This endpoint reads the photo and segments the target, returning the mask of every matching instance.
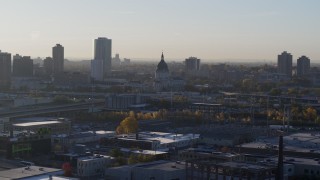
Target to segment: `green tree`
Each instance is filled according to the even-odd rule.
[[[112,149],[110,153],[111,156],[114,157],[122,157],[123,155],[123,154],[120,150],[119,148],[114,148],[116,149]]]
[[[58,95],[54,97],[53,100],[54,103],[62,104],[66,103],[70,103],[72,101],[66,96],[62,95]]]
[[[269,94],[275,96],[281,95],[282,91],[280,89],[274,88],[272,89],[271,90]]]

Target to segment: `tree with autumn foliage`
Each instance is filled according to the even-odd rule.
[[[138,122],[135,117],[131,115],[132,116],[127,117],[123,120],[121,121],[119,126],[116,129],[116,133],[119,134],[126,134],[133,133],[137,132],[138,128]]]
[[[303,112],[304,117],[307,121],[311,121],[313,122],[315,121],[317,117],[317,113],[316,109],[312,107],[310,107],[306,108]]]

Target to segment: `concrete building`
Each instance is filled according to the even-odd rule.
[[[0,50],[0,88],[10,88],[11,82],[11,54],[9,53],[1,52]]]
[[[95,60],[91,60],[91,79],[94,81],[103,81],[104,79],[104,71],[103,64],[104,64],[102,59],[93,59]]]
[[[43,61],[43,65],[46,76],[47,75],[51,76],[53,73],[53,59],[50,57],[46,57]]]
[[[115,67],[119,67],[121,64],[121,60],[119,54],[116,54],[114,58],[112,58],[112,66]]]
[[[108,95],[106,98],[106,108],[116,110],[127,110],[131,108],[132,106],[137,105],[145,104],[149,96],[145,95],[133,94],[111,94],[113,95]]]
[[[111,157],[107,156],[98,155],[94,155],[94,156],[81,157],[77,159],[77,176],[81,178],[91,178],[89,179],[101,178],[104,176],[106,167],[109,163],[110,165]]]
[[[244,160],[244,156],[240,154],[230,153],[225,153],[219,152],[213,149],[198,147],[194,148],[189,148],[178,152],[178,157],[180,161],[192,160],[199,159],[208,159],[215,160],[216,162],[235,161],[242,161]]]
[[[0,133],[0,154],[1,154],[9,158],[18,157],[28,157],[33,156],[37,154],[46,154],[51,152],[51,136],[55,134],[64,133],[68,134],[70,130],[70,122],[62,119],[45,121],[38,121],[18,123],[14,123],[8,126],[9,130],[6,128],[4,133]]]
[[[121,65],[126,66],[130,65],[131,63],[131,59],[125,58],[124,57],[123,63],[122,61]]]
[[[144,150],[152,150],[167,151],[170,149],[176,149],[190,147],[197,143],[201,135],[197,134],[180,134],[160,132],[150,132],[146,131],[144,132],[140,132],[137,134],[121,135],[116,138],[110,139],[103,139],[102,144],[110,146],[116,146],[122,148],[137,148],[137,147]]]
[[[320,179],[320,163],[319,158],[310,159],[306,158],[289,157],[285,157],[284,162],[284,177],[288,177],[290,179],[296,178],[297,179],[301,179],[305,177],[308,177],[312,179]]]
[[[313,158],[318,158],[320,154],[320,134],[317,132],[313,133],[296,133],[288,135],[283,137],[283,140],[285,145],[284,150],[284,154],[290,156],[300,157]],[[248,153],[257,153],[264,154],[262,153],[274,154],[274,155],[278,153],[278,138],[276,137],[269,137],[271,138],[267,138],[259,139],[254,142],[242,144],[238,146],[238,147],[241,152]]]
[[[293,76],[292,75],[292,56],[291,54],[286,52],[285,50],[282,54],[278,55],[278,73],[282,74],[286,74],[289,77]]]
[[[65,134],[60,134],[54,135],[51,137],[51,141],[53,149],[51,149],[55,152],[63,152],[66,150],[71,149],[74,145],[79,144],[95,143],[99,143],[100,139],[103,138],[110,138],[115,136],[115,131],[104,131],[101,130],[97,131],[89,131],[77,133],[69,134],[71,135]]]
[[[113,180],[129,180],[127,179],[136,180],[158,180],[156,179],[163,180],[182,180],[186,179],[185,164],[181,162],[176,162],[160,160],[161,161],[156,161],[148,163],[124,166],[117,167],[111,168],[106,169],[106,173],[105,173],[107,178]]]
[[[185,60],[185,70],[187,74],[188,74],[192,73],[191,74],[195,73],[195,72],[200,70],[200,59],[199,59],[195,57],[190,57],[186,59]]]
[[[57,118],[59,119],[54,119],[47,121],[36,121],[30,122],[16,123],[12,124],[11,130],[14,131],[22,131],[35,132],[39,134],[51,134],[49,135],[58,134],[69,134],[71,122],[70,121],[63,118]]]
[[[64,69],[64,47],[61,45],[59,44],[55,44],[57,45],[52,48],[53,67],[53,72],[55,76],[59,76],[60,74],[60,77],[63,73]]]
[[[17,54],[13,56],[13,63],[12,72],[13,76],[18,77],[32,77],[34,75],[33,62],[33,61],[30,56],[23,56],[23,57],[18,54]]]
[[[40,180],[38,179],[45,180],[74,180],[78,178],[71,178],[63,177],[63,173],[64,173],[62,169],[58,169],[46,167],[35,166],[31,166],[29,167],[24,167],[12,169],[8,170],[0,171],[0,179],[3,180],[19,179],[28,180]]]
[[[105,78],[111,74],[111,69],[112,51],[112,40],[104,37],[100,37],[94,40],[94,58],[95,60],[98,59],[103,61],[103,66],[104,78]]]
[[[210,179],[215,179],[219,180],[228,179],[239,180],[244,179],[275,180],[276,178],[277,167],[273,164],[258,163],[238,162],[235,161],[221,162],[212,161],[211,159],[201,159],[197,160],[186,161],[186,172],[187,180]]]
[[[301,76],[299,77],[307,75],[310,71],[310,60],[309,58],[305,56],[301,56],[301,57],[297,59],[297,76]]]

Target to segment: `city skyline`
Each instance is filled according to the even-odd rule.
[[[113,2],[109,1],[70,1],[61,3],[57,2],[44,2],[33,0],[18,3],[14,1],[1,1],[0,11],[6,14],[10,14],[10,18],[2,19],[7,28],[0,29],[0,49],[11,54],[21,54],[34,57],[45,57],[50,56],[50,48],[55,44],[60,43],[66,48],[65,57],[72,59],[92,59],[93,52],[92,45],[95,37],[105,37],[113,39],[113,55],[119,53],[123,57],[153,59],[158,60],[158,54],[163,50],[169,59],[184,59],[190,56],[195,56],[205,60],[249,60],[256,61],[269,60],[276,61],[276,54],[286,50],[293,54],[293,60],[305,54],[314,62],[319,62],[320,54],[317,50],[320,44],[320,38],[318,34],[320,26],[317,22],[320,16],[317,10],[319,1],[309,1],[305,3],[301,1],[270,1],[266,2],[249,0],[239,2],[223,1],[183,1],[179,0],[173,1],[162,1],[150,2],[145,0],[136,2],[128,1]],[[52,9],[59,9],[59,13],[52,13]],[[26,12],[29,16],[23,16]]]

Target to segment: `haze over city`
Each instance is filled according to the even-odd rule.
[[[320,25],[318,21],[320,17],[319,8],[320,2],[316,0],[302,1],[298,0],[268,1],[252,0],[230,1],[202,0],[198,1],[184,0],[170,0],[154,1],[144,0],[136,1],[126,0],[120,1],[80,0],[65,0],[49,1],[31,0],[25,1],[12,0],[8,1],[1,1],[0,11],[2,15],[1,21],[4,27],[0,29],[0,46],[3,51],[28,55],[34,57],[44,57],[49,56],[52,45],[58,43],[62,44],[65,48],[65,57],[73,60],[92,59],[92,52],[93,39],[101,36],[113,39],[113,45],[112,50],[113,54],[118,53],[125,57],[140,59],[158,59],[159,52],[165,51],[167,59],[178,59],[182,60],[186,57],[192,55],[207,60],[239,60],[250,61],[254,60],[261,61],[265,60],[276,61],[276,54],[286,50],[293,54],[294,58],[306,54],[315,62],[320,59],[320,53],[318,49],[320,45]]]
[[[201,180],[297,180],[320,179],[320,24],[319,1],[285,0],[137,0],[57,0],[53,1],[33,0],[0,0],[1,25],[0,32],[0,179],[43,180]]]

